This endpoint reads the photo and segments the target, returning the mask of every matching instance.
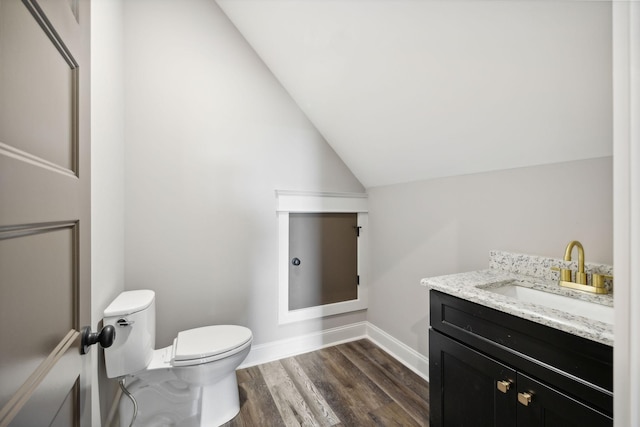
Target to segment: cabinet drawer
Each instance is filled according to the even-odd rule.
[[[546,383],[553,384],[563,390],[567,390],[576,398],[598,408],[608,415],[612,414],[613,404],[613,349],[608,346],[474,303],[433,290],[430,290],[430,323],[432,328],[460,341],[483,353],[525,372]]]

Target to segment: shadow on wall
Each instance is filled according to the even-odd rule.
[[[412,334],[414,334],[417,338],[417,351],[424,355],[428,355],[428,331],[430,323],[429,315],[425,315],[425,316],[418,319],[418,321],[413,324],[410,329]],[[428,372],[428,365],[426,366],[420,366],[421,372]]]

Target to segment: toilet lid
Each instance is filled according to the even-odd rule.
[[[176,366],[200,363],[205,363],[220,358],[229,352],[234,353],[234,350],[245,347],[250,344],[252,337],[251,330],[245,327],[233,325],[217,325],[213,326],[202,327],[179,332],[177,337],[174,342],[172,358],[172,364]]]
[[[155,292],[150,290],[133,290],[133,291],[124,291],[115,298],[104,311],[104,318],[113,317],[133,314],[149,307],[154,302],[155,296]]]

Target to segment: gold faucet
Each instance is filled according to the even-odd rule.
[[[578,247],[578,270],[575,275],[575,283],[586,285],[587,284],[584,263],[584,249],[582,245],[579,241],[574,240],[569,243],[566,248],[564,258],[565,261],[572,261],[571,255],[574,247]],[[570,277],[569,280],[571,282]]]
[[[564,257],[564,261],[571,262],[572,260],[571,255],[574,247],[578,248],[578,270],[575,274],[575,282],[572,278],[572,270],[565,268],[552,267],[552,269],[560,272],[559,286],[565,287],[597,294],[604,294],[608,293],[608,289],[604,285],[604,278],[612,279],[612,276],[600,274],[593,274],[592,285],[587,285],[587,276],[585,272],[585,263],[584,248],[580,242],[574,240],[569,243],[566,248]]]

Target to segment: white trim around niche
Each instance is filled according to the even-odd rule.
[[[296,191],[276,190],[277,204],[277,212],[284,212],[310,213],[327,212],[352,213],[368,212],[368,195],[365,193],[345,193],[323,192],[308,192]]]
[[[366,309],[368,307],[367,264],[368,222],[367,193],[333,193],[288,191],[276,190],[277,205],[279,246],[278,262],[279,266],[278,305],[278,316],[279,324],[284,324]],[[328,213],[358,213],[358,225],[361,229],[358,244],[358,271],[360,278],[358,289],[358,297],[354,300],[296,310],[289,310],[289,277],[289,213]]]

